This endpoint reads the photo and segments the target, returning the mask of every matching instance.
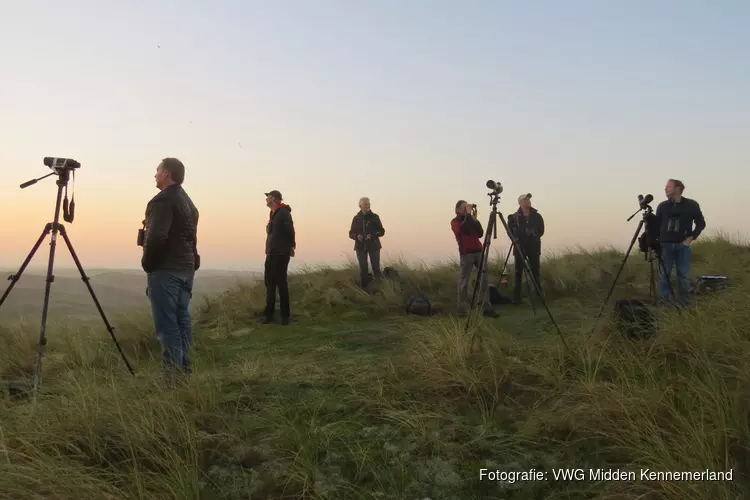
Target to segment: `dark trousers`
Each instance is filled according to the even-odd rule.
[[[192,369],[190,357],[190,352],[192,345],[192,327],[189,307],[193,289],[194,271],[177,271],[159,270],[147,274],[147,292],[151,305],[154,325],[157,337],[162,349],[162,354],[165,373],[170,378],[176,372],[190,373]]]
[[[356,252],[360,270],[360,287],[365,288],[368,284],[369,280],[368,271],[368,254],[372,267],[374,278],[381,278],[382,276],[380,265],[380,249],[375,249],[357,249]]]
[[[525,272],[525,267],[522,258],[519,253],[514,252],[514,264],[515,270],[514,289],[513,291],[514,295],[513,300],[520,303],[521,297],[522,280]],[[533,277],[539,286],[541,292],[540,269],[540,255],[527,254],[529,265]],[[535,291],[533,284],[529,283],[529,286],[535,294]]]
[[[278,288],[280,303],[280,311],[282,318],[290,318],[290,303],[288,285],[288,277],[287,272],[290,259],[290,255],[267,255],[265,263],[264,280],[266,287],[266,301],[265,316],[269,319],[273,319],[275,310],[276,294]]]

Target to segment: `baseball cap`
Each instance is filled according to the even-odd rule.
[[[518,197],[518,201],[519,203],[522,201],[526,200],[531,199],[532,196],[531,193],[525,193],[527,194],[523,194]]]
[[[267,196],[272,196],[278,200],[278,201],[282,201],[283,198],[282,197],[281,193],[277,190],[271,190],[270,192],[264,193],[266,197]]]

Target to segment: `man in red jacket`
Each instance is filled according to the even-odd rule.
[[[456,216],[451,222],[451,228],[457,240],[460,257],[460,274],[458,288],[458,299],[457,312],[461,315],[466,314],[467,310],[468,287],[471,274],[473,268],[480,269],[479,265],[483,263],[478,299],[483,301],[484,316],[497,317],[497,313],[493,309],[489,301],[488,292],[488,272],[487,259],[482,263],[482,253],[483,245],[480,239],[484,234],[483,227],[472,212],[474,207],[463,200],[459,200],[456,204],[455,210]]]

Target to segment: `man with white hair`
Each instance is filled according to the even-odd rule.
[[[386,233],[378,215],[371,211],[370,202],[369,198],[363,196],[359,201],[359,205],[360,211],[353,217],[349,234],[350,239],[354,240],[354,249],[356,253],[360,269],[360,286],[364,289],[367,287],[369,279],[368,272],[368,254],[371,263],[374,277],[377,279],[382,277],[380,266],[380,251],[382,247],[379,239]]]
[[[545,226],[543,217],[536,209],[531,206],[531,193],[525,193],[518,197],[519,210],[514,214],[509,215],[508,219],[509,227],[515,236],[518,243],[527,258],[531,272],[541,291],[540,272],[541,238],[544,234]],[[514,263],[515,273],[513,302],[517,304],[521,303],[521,289],[523,273],[525,268],[522,256],[517,246],[514,250]]]

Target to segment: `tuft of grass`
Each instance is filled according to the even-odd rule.
[[[475,318],[465,332],[465,319],[455,317],[457,263],[434,266],[388,263],[399,271],[399,280],[380,283],[367,293],[359,289],[357,267],[307,269],[290,277],[293,325],[261,325],[255,321],[265,301],[262,283],[243,284],[195,305],[195,372],[186,386],[169,391],[161,384],[160,352],[149,316],[131,314],[113,320],[120,343],[138,372],[130,378],[106,331],[72,323],[51,325],[45,360],[42,391],[35,404],[26,392],[36,358],[38,326],[22,321],[0,327],[0,498],[203,499],[373,499],[377,498],[432,499],[514,498],[519,499],[732,499],[750,496],[748,445],[750,441],[750,311],[747,307],[750,249],[746,241],[722,236],[695,243],[695,274],[728,274],[732,288],[698,298],[697,307],[689,311],[657,310],[658,332],[654,339],[632,342],[606,317],[592,333],[593,320],[624,255],[614,249],[575,249],[544,260],[541,280],[551,309],[571,349],[565,350],[537,298],[535,312],[528,306],[498,306],[499,319]],[[648,265],[635,255],[628,260],[612,300],[648,296]],[[553,469],[607,469],[636,472],[636,481],[555,481]],[[641,471],[732,471],[732,481],[643,481]],[[439,305],[442,313],[429,318],[403,316],[403,297],[419,290]],[[546,481],[480,481],[480,469],[506,472],[543,471]],[[506,254],[500,251],[490,266],[491,281],[496,283]]]

